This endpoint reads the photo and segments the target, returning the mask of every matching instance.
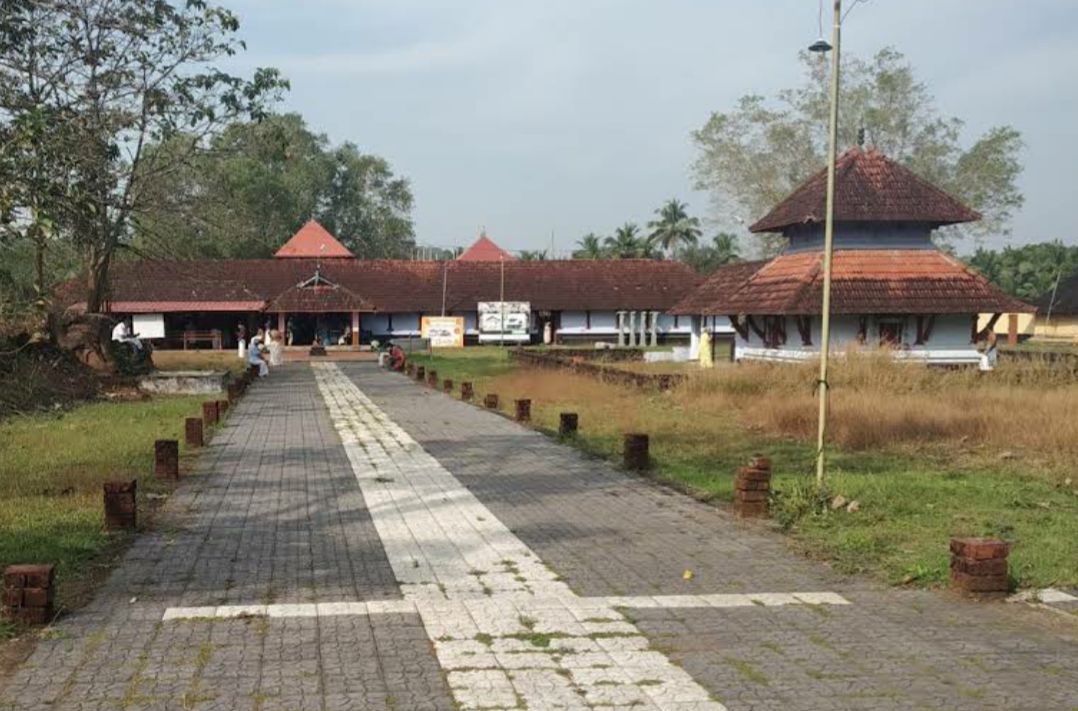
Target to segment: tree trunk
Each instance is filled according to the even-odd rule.
[[[90,245],[87,251],[86,296],[86,313],[101,313],[109,294],[108,274],[111,263],[112,249],[98,245]]]

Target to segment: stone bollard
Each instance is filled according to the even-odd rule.
[[[425,378],[426,372],[425,366],[417,366],[415,370],[415,379],[419,382],[423,382]]]
[[[641,471],[647,469],[649,465],[649,438],[647,434],[635,433],[628,433],[624,435],[623,444],[623,462],[626,469],[637,471]]]
[[[204,426],[206,429],[217,423],[219,419],[219,411],[217,401],[206,401],[202,403],[202,415]]]
[[[106,482],[103,486],[104,494],[105,530],[133,530],[137,524],[136,496],[137,490],[137,480],[126,482]]]
[[[466,381],[461,383],[461,399],[465,401],[470,401],[473,399],[474,395],[473,383]]]
[[[443,392],[446,394],[451,394],[453,390],[454,384],[452,379],[445,379],[443,382]]]
[[[438,384],[438,375],[436,370],[431,370],[427,372],[427,382],[428,386],[432,388],[436,388]]]
[[[529,422],[531,418],[531,399],[518,399],[514,401],[515,408],[514,419],[518,422]]]
[[[484,396],[484,406],[489,409],[499,409],[499,398],[497,394],[493,393],[490,393]]]
[[[54,616],[54,566],[50,564],[17,564],[8,566],[4,571],[2,618],[29,625],[46,625]]]
[[[578,413],[562,412],[559,417],[559,436],[566,437],[575,436],[578,429]]]
[[[179,478],[179,452],[177,440],[156,440],[154,447],[155,460],[154,467],[154,474],[156,478],[161,479],[175,480]]]
[[[193,448],[202,447],[204,443],[203,432],[203,422],[202,418],[192,417],[185,419],[185,442],[187,446]]]
[[[1010,587],[1008,562],[1007,558],[1012,544],[1001,540],[986,538],[955,538],[950,541],[951,560],[950,567],[951,584],[953,589],[965,594],[985,596],[999,596],[1008,594]]]
[[[748,466],[739,468],[735,478],[734,486],[735,492],[735,513],[741,518],[765,518],[769,516],[769,498],[771,474],[771,463],[768,458],[757,455],[751,459]]]

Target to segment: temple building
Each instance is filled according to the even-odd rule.
[[[1036,309],[1006,294],[933,243],[932,234],[938,227],[975,221],[981,216],[954,198],[875,150],[852,149],[843,154],[836,163],[831,315],[831,348],[888,348],[899,358],[938,364],[970,364],[979,362],[978,344],[1003,313],[1029,313]],[[671,313],[692,319],[694,335],[707,326],[705,319],[727,318],[736,333],[736,360],[799,361],[818,357],[821,335],[826,179],[825,169],[808,180],[749,229],[755,233],[781,233],[789,243],[780,255],[764,263],[727,267],[714,274],[673,308]],[[990,324],[978,325],[978,313],[991,313]]]
[[[483,302],[512,302],[523,305],[525,326],[517,342],[541,342],[545,335],[555,342],[604,340],[642,345],[689,338],[691,321],[664,313],[697,285],[701,279],[682,262],[654,260],[569,260],[529,261],[514,258],[484,235],[455,261],[360,260],[317,222],[310,221],[269,259],[184,261],[141,260],[115,263],[110,273],[110,313],[134,320],[134,331],[167,347],[193,346],[230,347],[238,326],[276,328],[298,346],[316,342],[356,347],[392,337],[420,336],[423,316],[457,316],[463,320],[465,343],[480,341],[479,308]]]

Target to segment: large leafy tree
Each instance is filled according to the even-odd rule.
[[[980,248],[969,258],[968,263],[1009,294],[1022,299],[1033,300],[1050,293],[1057,282],[1067,279],[1071,275],[1078,272],[1078,246],[1069,246],[1057,241],[1025,245],[1020,247],[1008,247],[998,251]]]
[[[688,216],[687,204],[675,199],[671,199],[655,211],[658,218],[647,223],[650,230],[648,237],[652,244],[660,247],[667,252],[673,252],[682,247],[695,244],[702,234],[699,218]]]
[[[712,242],[708,244],[687,246],[677,252],[676,258],[685,263],[701,274],[708,274],[727,264],[741,261],[738,240],[736,236],[730,233],[721,232],[712,238]]]
[[[85,278],[84,294],[88,312],[99,312],[106,303],[109,268],[118,249],[130,241],[132,222],[154,207],[155,192],[144,188],[150,178],[180,169],[224,125],[240,117],[259,117],[287,85],[273,69],[257,69],[249,79],[222,72],[216,64],[244,47],[236,35],[240,24],[234,13],[201,0],[5,0],[0,6],[0,124],[6,130],[38,126],[33,141],[3,141],[0,183],[9,185],[2,205],[8,230],[18,239],[33,239],[34,232],[62,236],[78,249]],[[148,147],[181,134],[185,137],[168,152],[151,152]],[[63,190],[38,190],[42,183],[64,186]]]
[[[316,218],[360,258],[406,258],[412,256],[415,245],[410,211],[414,200],[407,180],[395,176],[387,161],[377,156],[365,154],[350,142],[333,148],[325,135],[312,132],[299,114],[272,115],[259,122],[235,122],[209,142],[208,149],[186,163],[183,169],[148,180],[157,195],[156,206],[138,221],[137,240],[141,249],[152,254],[189,257],[268,257],[308,219]],[[175,138],[153,149],[168,153],[180,138]]]
[[[1024,203],[1016,182],[1021,170],[1019,155],[1022,145],[1020,133],[1010,125],[993,127],[967,145],[962,140],[963,123],[959,118],[939,116],[934,98],[901,53],[887,47],[868,62],[848,55],[843,60],[839,126],[839,147],[851,147],[863,140],[983,213],[983,221],[947,231],[977,235],[1006,233],[1012,213]],[[802,54],[807,76],[800,86],[779,92],[773,101],[754,94],[742,97],[733,109],[715,113],[692,135],[699,151],[694,167],[698,188],[709,191],[722,215],[736,215],[748,219],[760,217],[824,164],[829,107],[827,62],[816,55]]]

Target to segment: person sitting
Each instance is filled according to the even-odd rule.
[[[133,347],[135,351],[141,351],[143,348],[142,344],[135,334],[132,334],[127,322],[121,319],[112,330],[112,340],[115,342],[125,343]]]
[[[263,355],[263,349],[264,331],[260,328],[251,340],[248,350],[247,363],[251,366],[257,366],[259,370],[259,377],[266,377],[269,373],[269,367]]]
[[[404,370],[406,362],[406,355],[403,349],[398,344],[393,344],[390,349],[389,354],[389,366],[392,371],[400,372]]]

